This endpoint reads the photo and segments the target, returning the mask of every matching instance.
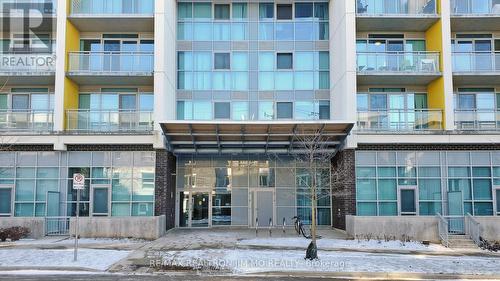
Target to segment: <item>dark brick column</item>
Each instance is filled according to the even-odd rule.
[[[333,227],[341,229],[345,229],[345,215],[352,215],[356,214],[356,193],[355,162],[355,149],[347,149],[337,153],[337,154],[332,161],[332,211],[333,215],[332,220]]]
[[[175,227],[175,189],[176,157],[171,153],[165,150],[156,150],[156,163],[155,186],[155,216],[164,215],[166,216],[166,228],[167,230]]]

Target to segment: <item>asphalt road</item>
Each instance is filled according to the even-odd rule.
[[[218,281],[222,280],[233,281],[257,281],[262,280],[285,281],[293,280],[298,281],[304,280],[311,281],[338,280],[354,280],[352,279],[319,278],[297,277],[278,277],[274,276],[266,277],[262,276],[254,277],[240,277],[218,276],[213,276],[179,275],[175,276],[159,275],[154,276],[146,275],[116,275],[108,274],[106,275],[90,274],[88,275],[38,275],[40,276],[32,275],[0,275],[0,280],[10,281],[13,280],[36,281],[64,281],[68,280],[75,281],[87,281],[91,280],[100,281],[137,281],[155,281],[159,280],[172,281],[197,281],[201,280],[206,281]]]

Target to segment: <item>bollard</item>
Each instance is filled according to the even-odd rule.
[[[269,236],[272,236],[272,218],[270,218],[269,221]]]
[[[258,236],[258,218],[256,218],[255,229],[256,236]]]
[[[285,229],[286,225],[286,221],[285,217],[283,217],[282,230],[283,234],[287,233],[286,232]]]

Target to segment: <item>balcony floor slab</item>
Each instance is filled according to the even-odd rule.
[[[477,86],[481,85],[500,86],[500,72],[488,72],[466,73],[460,73],[455,72],[453,75],[453,82],[455,86],[470,86],[477,85]]]
[[[442,75],[439,73],[428,73],[424,74],[410,73],[370,73],[358,72],[357,79],[358,85],[407,85],[426,85],[433,81]]]
[[[152,85],[154,81],[153,73],[149,72],[141,73],[140,74],[136,73],[92,73],[70,72],[66,75],[73,81],[80,85],[112,85],[123,86]]]
[[[113,16],[105,15],[71,15],[69,18],[71,22],[75,25],[78,30],[88,32],[102,32],[104,26],[106,32],[154,32],[154,19],[153,15],[147,15],[143,16],[139,15],[111,15]]]
[[[396,16],[392,15],[388,16],[382,15],[357,15],[357,20],[356,25],[357,31],[425,31],[429,29],[433,24],[439,20],[439,15],[421,15],[423,16],[406,15]]]
[[[489,15],[484,16],[470,15],[465,15],[461,16],[451,16],[451,27],[452,31],[457,32],[462,32],[477,31],[484,32],[485,30],[492,31],[500,31],[500,15]]]

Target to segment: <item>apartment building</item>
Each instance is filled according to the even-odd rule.
[[[318,131],[327,136],[328,150],[337,152],[331,164],[324,165],[319,173],[329,180],[321,181],[318,192],[325,195],[318,203],[317,219],[320,226],[342,228],[362,217],[418,223],[428,219],[445,220],[456,233],[464,232],[466,217],[495,219],[500,213],[500,145],[498,110],[500,106],[500,2],[493,0],[421,0],[277,1],[64,0],[1,0],[3,44],[0,74],[0,127],[3,150],[0,155],[0,219],[44,219],[46,233],[63,231],[69,218],[77,214],[106,224],[119,219],[162,219],[161,228],[238,226],[253,227],[291,225],[293,216],[299,216],[307,223],[311,218],[311,204],[305,186],[310,178],[292,155],[301,151],[293,137],[299,132]],[[86,184],[78,211],[72,186],[73,173],[85,174]],[[26,29],[15,30],[13,22],[36,18]]]

